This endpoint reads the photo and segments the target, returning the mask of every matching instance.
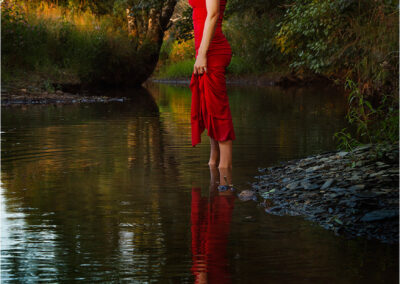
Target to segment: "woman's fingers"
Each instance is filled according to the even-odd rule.
[[[207,67],[205,66],[200,67],[198,66],[194,66],[194,68],[193,73],[196,74],[204,74],[202,73],[207,72]]]

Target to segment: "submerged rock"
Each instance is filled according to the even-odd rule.
[[[238,196],[241,201],[245,201],[252,200],[256,197],[254,192],[251,190],[243,190],[243,192],[242,190]]]

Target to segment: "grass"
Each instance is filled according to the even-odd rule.
[[[194,59],[187,59],[185,60],[173,63],[172,64],[163,66],[155,76],[156,78],[163,79],[168,79],[189,78],[193,72],[193,68],[195,61]]]
[[[138,44],[136,40],[128,34],[126,27],[118,23],[116,19],[109,15],[98,17],[89,11],[83,12],[77,11],[73,12],[63,7],[43,2],[38,5],[20,1],[5,0],[1,3],[2,11],[1,17],[2,31],[1,35],[2,47],[2,79],[8,80],[16,74],[21,74],[20,70],[33,74],[42,74],[47,72],[49,80],[60,80],[78,77],[81,83],[96,82],[106,79],[122,82],[128,78],[132,78],[139,73],[142,66],[137,50]]]

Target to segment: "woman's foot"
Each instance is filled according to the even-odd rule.
[[[218,167],[220,175],[220,185],[227,185],[232,184],[232,168],[224,168]]]

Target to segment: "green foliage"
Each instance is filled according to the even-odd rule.
[[[343,128],[343,129],[335,133],[334,133],[333,137],[337,140],[337,148],[340,149],[344,150],[348,150],[348,151],[353,149],[357,146],[361,144],[362,144],[352,137],[352,136],[348,131],[347,133],[347,128]]]
[[[257,13],[257,16],[268,14],[271,16],[274,15],[280,15],[284,9],[284,5],[292,2],[285,0],[255,0],[251,1],[233,0],[229,0],[227,3],[225,14],[227,18],[234,14],[241,14],[249,12],[249,11]]]
[[[52,83],[48,80],[44,80],[43,83],[43,87],[46,91],[51,93],[55,92],[55,89]]]
[[[43,53],[42,50],[43,43],[47,41],[47,35],[42,25],[32,25],[27,21],[26,16],[21,6],[14,3],[10,3],[5,0],[2,4],[1,22],[2,34],[1,32],[3,61],[2,68],[6,67],[8,62],[11,65],[21,65],[25,67],[32,68]]]
[[[178,41],[179,43],[190,40],[194,38],[192,12],[193,12],[192,8],[189,6],[183,11],[181,16],[179,20],[175,24],[175,37]]]
[[[191,77],[192,74],[195,61],[194,59],[188,59],[181,61],[164,66],[162,69],[156,77],[159,78],[182,78],[186,79]]]
[[[6,73],[12,72],[16,69],[21,69],[34,71],[53,66],[53,69],[69,70],[70,72],[78,75],[82,83],[93,83],[101,81],[107,83],[120,83],[132,81],[138,76],[146,64],[143,59],[147,53],[152,51],[155,47],[150,43],[143,43],[144,48],[139,49],[137,40],[129,36],[126,30],[115,27],[113,21],[106,18],[100,21],[94,22],[89,26],[80,26],[65,18],[57,20],[35,16],[37,14],[27,14],[21,5],[16,4],[12,1],[3,1],[2,6],[2,31],[1,35],[2,45],[2,71]]]
[[[298,1],[287,10],[282,20],[278,25],[280,29],[276,36],[276,39],[281,48],[282,52],[290,56],[294,59],[290,66],[296,68],[301,67],[305,67],[317,73],[322,73],[337,62],[333,60],[333,56],[339,48],[342,40],[339,33],[348,22],[345,11],[353,5],[355,1],[333,1],[325,0],[319,1],[305,0],[303,1]]]
[[[349,104],[346,118],[356,131],[358,137],[352,137],[345,128],[334,134],[340,143],[340,147],[351,148],[355,145],[363,142],[398,141],[398,70],[399,66],[398,15],[398,1],[352,0],[319,0],[301,0],[294,3],[287,10],[282,20],[278,23],[279,31],[276,35],[276,40],[291,67],[297,70],[308,70],[346,83],[346,88],[349,92]]]
[[[377,143],[384,142],[395,143],[399,138],[399,121],[398,96],[392,97],[390,95],[384,94],[380,97],[381,101],[379,102],[378,107],[374,108],[372,102],[367,99],[366,94],[360,91],[361,87],[350,79],[347,79],[346,84],[346,88],[350,90],[348,97],[348,111],[346,115],[346,118],[350,124],[356,128],[357,137],[353,137],[345,128],[333,135],[338,140],[340,148],[348,149],[350,150],[355,146],[365,143]]]
[[[380,1],[368,0],[364,1],[350,0],[337,0],[333,1],[327,0],[316,1],[312,0],[297,1],[288,9],[278,25],[280,29],[275,37],[283,53],[290,57],[291,67],[308,69],[329,76],[344,71],[349,72],[344,77],[359,77],[379,79],[373,83],[382,85],[381,79],[387,79],[389,73],[381,74],[382,69],[380,65],[384,62],[392,71],[396,68],[396,58],[398,58],[397,21],[398,16],[397,5],[394,1]]]
[[[277,30],[275,26],[277,18],[273,17],[268,14],[264,14],[258,17],[256,12],[253,9],[242,13],[233,14],[224,24],[224,32],[232,48],[233,54],[252,66],[252,71],[256,72],[265,71],[270,71],[277,68],[274,66],[286,65],[283,61],[283,57],[278,47],[273,40],[275,34]],[[246,68],[246,72],[251,70]]]
[[[252,62],[244,58],[236,56],[233,56],[229,65],[227,68],[227,72],[233,74],[237,75],[246,74],[253,74],[257,72],[256,67]]]

